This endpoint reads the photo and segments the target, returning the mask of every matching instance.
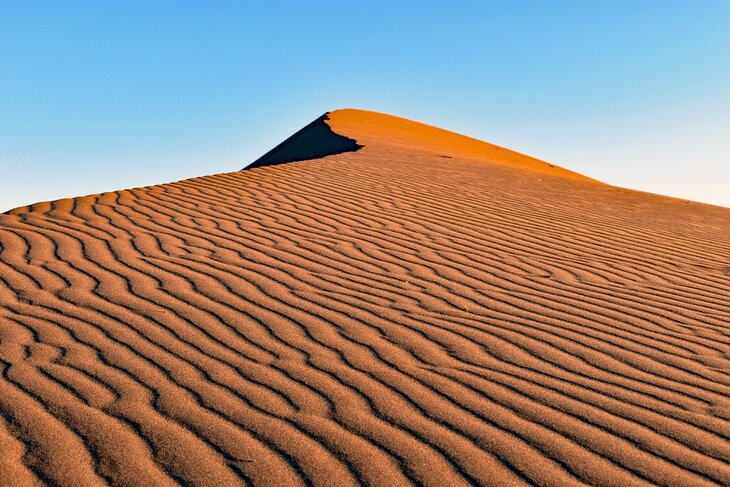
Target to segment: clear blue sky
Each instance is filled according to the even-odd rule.
[[[0,0],[0,212],[27,203],[238,170],[325,111],[348,106],[386,112],[450,129],[520,151],[616,185],[730,206],[730,1],[462,1],[458,2],[402,1],[257,1],[64,1]]]

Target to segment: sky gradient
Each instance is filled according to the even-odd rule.
[[[591,1],[420,2],[215,2],[156,1],[98,2],[36,2],[31,0],[0,2],[0,211],[35,202],[152,184],[240,169],[327,110],[350,107],[386,112],[462,133],[548,161],[611,184],[730,207],[730,12],[730,1]]]

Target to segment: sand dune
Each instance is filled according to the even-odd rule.
[[[497,146],[391,116],[342,109],[315,121],[313,144],[305,133],[244,171],[21,207],[0,216],[0,479],[1,485],[402,485],[730,485],[730,210],[617,188]]]

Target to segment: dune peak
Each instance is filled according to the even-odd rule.
[[[425,152],[456,159],[479,160],[488,163],[506,165],[536,172],[591,181],[595,180],[553,164],[481,140],[429,125],[392,115],[359,109],[347,108],[325,113],[244,169],[322,158],[326,156],[356,151],[364,147],[370,150],[382,149],[393,155],[397,152]]]

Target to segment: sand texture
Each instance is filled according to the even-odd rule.
[[[613,187],[503,148],[398,118],[344,109],[322,119],[340,139],[318,159],[284,163],[280,158],[252,169],[17,208],[0,217],[0,485],[333,485],[608,485],[730,485],[730,210]],[[329,137],[319,124],[318,145]]]

